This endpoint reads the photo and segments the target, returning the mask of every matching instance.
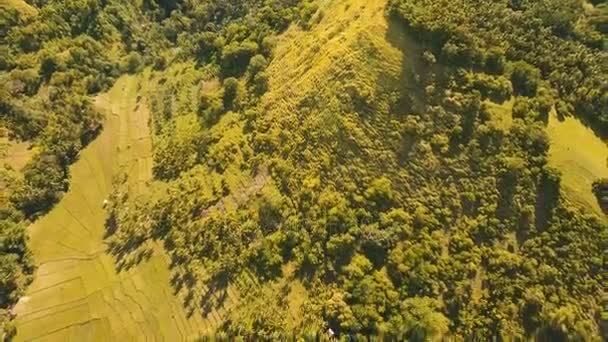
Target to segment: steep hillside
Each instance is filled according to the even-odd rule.
[[[272,338],[287,334],[316,334],[330,329],[337,334],[385,334],[400,338],[438,339],[447,336],[485,339],[526,337],[599,339],[602,254],[606,226],[603,219],[568,201],[562,189],[568,189],[568,170],[563,178],[550,162],[550,142],[543,117],[558,97],[529,63],[503,57],[500,51],[480,52],[475,66],[460,62],[468,55],[466,41],[438,47],[425,40],[405,21],[412,18],[399,15],[383,1],[314,2],[300,12],[308,21],[292,26],[268,45],[273,53],[255,56],[238,72],[195,61],[179,61],[158,72],[154,93],[149,94],[152,110],[155,189],[163,190],[148,198],[124,198],[123,186],[116,186],[114,201],[126,204],[112,208],[117,227],[108,242],[115,248],[131,250],[120,256],[130,261],[147,241],[161,239],[172,260],[173,283],[190,310],[218,320],[214,328],[223,333]],[[426,15],[403,6],[401,14]]]

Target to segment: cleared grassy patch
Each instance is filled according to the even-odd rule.
[[[553,109],[550,113],[546,131],[550,139],[549,164],[562,172],[562,192],[568,199],[581,207],[603,216],[602,212],[592,191],[592,183],[599,178],[608,177],[608,145],[589,128],[576,118],[572,117],[559,118]],[[501,104],[497,104],[490,101],[484,101],[491,115],[491,122],[500,128],[507,130],[512,126],[512,113],[514,98]]]
[[[513,97],[507,101],[501,104],[498,104],[489,100],[483,101],[491,115],[491,121],[495,126],[504,130],[509,130],[513,123],[512,111],[515,100],[515,98]]]
[[[570,200],[599,214],[603,215],[595,197],[592,192],[592,184],[594,180],[604,177],[608,177],[608,145],[603,141],[589,128],[575,118],[567,117],[560,120],[553,111],[549,118],[547,129],[551,142],[549,154],[549,161],[551,165],[559,169],[562,173],[562,185],[565,190],[564,192]]]
[[[103,239],[106,214],[101,205],[109,193],[113,174],[123,169],[128,171],[137,191],[144,191],[151,176],[150,141],[148,131],[148,114],[145,103],[137,103],[137,94],[145,85],[145,77],[128,76],[119,80],[111,91],[97,98],[96,104],[106,115],[104,130],[97,139],[81,152],[79,160],[71,167],[71,189],[50,213],[33,224],[29,229],[31,245],[38,267],[35,278],[26,295],[16,306],[17,341],[28,340],[126,341],[135,340],[181,340],[195,337],[202,328],[202,321],[194,315],[190,319],[184,311],[181,301],[174,296],[169,281],[168,261],[161,248],[153,246],[152,257],[125,272],[116,272],[114,259],[107,254]]]

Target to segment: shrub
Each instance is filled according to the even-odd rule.
[[[134,51],[125,57],[125,58],[123,62],[123,70],[126,72],[131,73],[135,73],[139,71],[143,65],[143,60],[140,54]]]
[[[237,76],[243,74],[247,67],[251,58],[258,52],[258,45],[254,42],[247,41],[242,43],[234,42],[224,47],[222,53],[222,73],[226,76]]]
[[[230,77],[224,80],[224,87],[223,104],[226,109],[230,109],[234,107],[236,99],[237,99],[239,91],[239,83],[237,79],[233,77]]]
[[[535,96],[539,85],[541,80],[541,75],[539,70],[535,67],[523,61],[519,61],[512,65],[511,80],[515,94],[520,95],[531,97]]]

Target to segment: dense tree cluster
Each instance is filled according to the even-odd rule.
[[[390,0],[390,13],[400,18],[443,62],[474,68],[484,67],[496,73],[503,73],[496,61],[513,60],[510,73],[515,95],[534,96],[541,78],[548,82],[559,101],[557,108],[560,115],[576,115],[588,121],[604,133],[608,132],[608,83],[605,76],[608,72],[608,56],[605,51],[608,44],[606,33],[608,6],[600,1],[593,6],[579,0],[464,1],[460,2],[447,0]]]

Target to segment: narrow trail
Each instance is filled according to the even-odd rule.
[[[150,259],[125,272],[117,273],[113,258],[106,253],[103,239],[106,214],[102,206],[103,200],[110,194],[112,177],[120,170],[130,170],[129,179],[143,191],[152,176],[151,144],[148,126],[149,113],[143,100],[139,101],[137,95],[140,88],[146,86],[141,77],[126,76],[121,78],[109,92],[96,97],[95,105],[106,117],[104,129],[98,137],[81,152],[79,159],[71,168],[70,189],[52,211],[29,227],[30,243],[38,267],[35,277],[26,294],[15,307],[17,331],[16,341],[136,341],[187,340],[196,338],[203,324],[200,317],[186,315],[181,300],[174,296],[169,282],[170,276],[167,258],[159,247]]]
[[[244,204],[261,191],[264,186],[269,182],[271,178],[267,167],[262,167],[258,172],[250,184],[239,189],[236,193],[223,197],[215,204],[201,211],[198,215],[198,219],[205,219],[212,211],[218,211],[222,213],[226,213],[226,202],[230,200],[238,207]]]

